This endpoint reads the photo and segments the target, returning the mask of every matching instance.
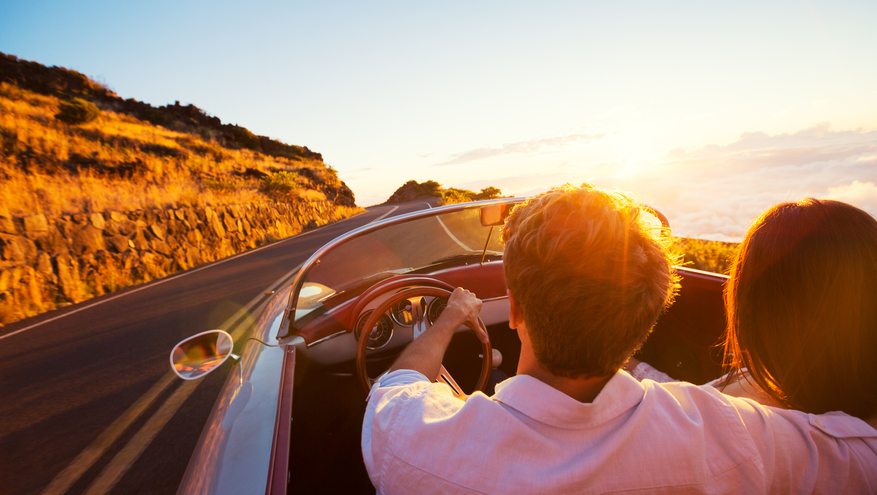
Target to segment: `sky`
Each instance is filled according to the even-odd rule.
[[[877,1],[828,1],[648,2],[470,1],[422,2],[163,1],[137,2],[5,0],[0,5],[0,51],[45,64],[72,68],[104,83],[121,96],[160,105],[181,101],[253,132],[318,151],[352,189],[360,206],[381,203],[407,180],[436,180],[445,186],[476,190],[493,185],[514,196],[530,195],[564,183],[623,189],[667,214],[675,234],[718,240],[739,240],[759,214],[777,202],[813,197],[843,200],[877,214]]]

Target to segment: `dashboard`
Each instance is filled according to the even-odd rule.
[[[413,340],[413,332],[411,304],[421,304],[429,327],[434,323],[447,303],[443,298],[427,297],[406,299],[395,305],[382,316],[376,326],[372,328],[369,340],[367,355],[404,347]],[[377,306],[393,294],[381,298],[377,298],[368,304],[364,310],[358,315],[355,326],[352,330],[341,328],[329,335],[308,345],[307,349],[308,357],[315,362],[327,365],[353,360],[356,354],[356,347],[359,336],[363,330],[362,326]],[[481,316],[486,326],[508,322],[509,306],[507,295],[483,300]],[[461,325],[455,332],[468,331],[467,327]]]

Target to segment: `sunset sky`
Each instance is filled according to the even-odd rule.
[[[181,101],[255,132],[321,152],[365,206],[385,201],[405,180],[435,180],[448,187],[474,189],[496,185],[506,194],[529,195],[566,182],[623,188],[666,212],[677,235],[737,240],[757,215],[776,202],[810,196],[840,199],[877,213],[877,1],[695,2],[525,2],[501,1],[431,2],[223,2],[219,1],[79,2],[6,0],[0,4],[0,51],[45,64],[72,68],[103,82],[120,95],[159,105]]]

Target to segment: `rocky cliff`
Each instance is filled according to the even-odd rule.
[[[339,219],[350,212],[329,201],[288,204],[239,205],[122,212],[108,212],[50,217],[39,214],[27,217],[0,217],[0,324],[5,324],[61,306],[82,301],[126,286],[160,277],[219,259]]]

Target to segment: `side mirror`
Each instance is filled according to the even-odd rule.
[[[210,330],[190,337],[177,344],[170,355],[170,361],[173,371],[181,378],[185,380],[194,380],[202,377],[219,367],[231,354],[233,346],[233,339],[228,333],[222,330]]]
[[[480,217],[481,225],[485,227],[490,227],[503,225],[510,212],[513,205],[507,204],[498,204],[480,207]]]

